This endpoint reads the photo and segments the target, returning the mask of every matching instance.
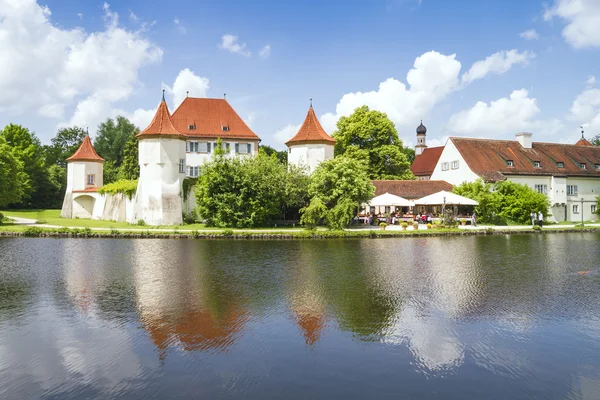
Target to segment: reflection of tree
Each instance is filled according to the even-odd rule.
[[[32,286],[23,280],[15,278],[11,278],[4,276],[0,276],[0,321],[10,319],[23,314],[28,302],[31,298],[33,294]]]

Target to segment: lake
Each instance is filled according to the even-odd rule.
[[[600,397],[600,233],[345,240],[281,240],[49,239],[0,238],[0,399],[166,398],[329,399],[465,398],[506,399],[544,398],[559,399],[588,399]]]

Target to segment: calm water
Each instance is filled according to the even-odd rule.
[[[0,399],[159,398],[324,398],[532,398],[579,399],[600,398],[600,235],[584,233],[486,237],[303,241],[24,239],[0,239]]]

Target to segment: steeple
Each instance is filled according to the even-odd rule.
[[[593,144],[586,139],[585,138],[584,134],[584,130],[583,126],[580,126],[581,130],[581,135],[582,133],[581,139],[579,139],[576,143],[577,146],[593,146]]]
[[[181,133],[174,127],[171,116],[166,103],[164,95],[165,90],[163,88],[162,100],[159,105],[156,113],[153,119],[147,128],[140,132],[136,137],[139,139],[150,136],[164,136],[162,137],[170,136],[181,137],[185,139],[185,135]]]
[[[93,146],[89,135],[86,135],[82,143],[78,149],[71,157],[67,158],[66,162],[79,161],[104,162],[104,160],[98,155]]]
[[[422,119],[420,124],[416,129],[416,131],[417,143],[415,147],[415,156],[418,156],[422,154],[427,147],[426,142],[426,138],[427,128],[423,125],[422,121]]]
[[[321,143],[325,142],[332,145],[335,144],[335,140],[324,131],[316,115],[312,106],[312,97],[310,100],[310,106],[308,112],[304,121],[296,135],[286,143],[288,147],[292,145],[306,143]]]

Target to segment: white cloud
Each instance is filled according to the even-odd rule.
[[[531,29],[520,33],[519,36],[524,39],[527,40],[538,40],[539,38],[539,34],[533,29]]]
[[[479,101],[472,108],[457,113],[452,116],[447,124],[447,128],[451,131],[456,133],[473,135],[476,134],[484,137],[488,137],[501,134],[510,134],[536,127],[538,128],[542,126],[542,122],[534,119],[540,112],[535,98],[530,98],[527,89],[521,89],[512,91],[509,97],[500,98],[489,103]]]
[[[87,32],[80,28],[66,30],[52,24],[50,10],[37,4],[35,0],[22,0],[18,1],[0,0],[0,72],[0,93],[0,111],[15,115],[35,111],[42,117],[60,119],[64,118],[63,110],[75,106],[75,113],[71,119],[86,125],[85,113],[93,117],[103,110],[110,109],[112,103],[127,99],[139,85],[138,72],[143,66],[161,61],[162,50],[136,32],[128,31],[118,26],[118,15],[111,11],[108,3],[103,5],[105,26],[103,31]]]
[[[285,127],[279,130],[273,135],[276,145],[282,146],[289,140],[294,136],[295,136],[299,129],[300,129],[301,125],[296,125],[290,124]]]
[[[502,74],[510,70],[512,66],[518,64],[527,65],[531,59],[535,57],[533,53],[526,51],[520,53],[515,49],[508,51],[501,51],[488,56],[486,59],[478,61],[472,65],[470,69],[462,75],[462,82],[468,84],[478,79],[482,79],[489,74]]]
[[[186,34],[187,33],[187,29],[183,26],[178,18],[175,18],[174,20],[174,24],[176,25],[178,32],[182,34]]]
[[[166,91],[173,95],[173,106],[175,110],[188,95],[189,90],[189,96],[194,97],[207,97],[207,92],[209,88],[209,79],[204,77],[197,76],[194,72],[187,68],[181,70],[175,80],[172,87],[165,86]]]
[[[265,59],[269,57],[271,52],[271,47],[270,45],[266,45],[260,50],[259,54],[260,58]]]
[[[578,95],[575,99],[571,107],[568,119],[577,125],[582,125],[589,134],[588,136],[593,136],[600,132],[600,89],[592,88],[588,88]],[[573,136],[577,136],[574,133]]]
[[[134,22],[137,22],[138,21],[138,17],[137,16],[134,12],[130,10],[129,18]]]
[[[596,83],[596,77],[592,75],[593,76],[589,76],[586,82],[586,85],[589,87],[594,86]]]
[[[251,52],[247,50],[245,43],[241,44],[238,43],[238,37],[230,34],[222,35],[222,41],[219,47],[228,51],[235,54],[239,54],[243,56],[247,57],[251,56]]]
[[[579,49],[589,47],[600,47],[600,2],[597,0],[555,0],[553,6],[547,9],[544,14],[544,18],[547,22],[555,17],[559,17],[567,23],[562,32],[565,41],[573,47]]]
[[[77,13],[77,15],[81,21],[82,17],[83,19],[83,13]]]

